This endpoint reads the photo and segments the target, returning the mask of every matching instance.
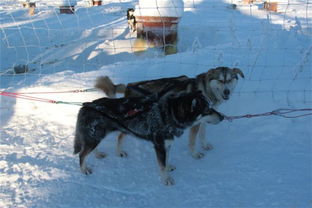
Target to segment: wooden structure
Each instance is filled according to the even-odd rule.
[[[172,53],[176,52],[176,47],[178,36],[177,30],[178,26],[179,18],[177,17],[171,17],[149,16],[136,16],[136,22],[137,38],[146,40],[149,44],[155,47],[164,47],[165,52],[169,50],[171,54]],[[174,47],[175,49],[171,48]]]
[[[75,12],[75,7],[77,4],[77,0],[53,0],[55,1],[55,5],[59,6],[60,12],[60,14],[74,14]]]
[[[264,2],[263,8],[268,11],[270,11],[277,12],[278,4],[277,2]]]
[[[62,6],[58,7],[60,8],[60,14],[74,14],[75,10],[74,6]]]
[[[95,6],[101,6],[102,4],[102,0],[92,0],[92,5]]]
[[[247,4],[251,4],[255,1],[253,0],[243,0],[243,3]]]

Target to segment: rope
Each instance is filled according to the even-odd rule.
[[[49,103],[56,104],[64,104],[77,105],[82,106],[82,103],[78,102],[73,102],[57,101],[49,99],[41,98],[25,95],[20,93],[4,92],[0,92],[0,95],[10,97],[24,99],[34,101]]]
[[[72,102],[58,101],[47,99],[35,97],[27,95],[28,94],[51,94],[70,93],[74,93],[93,92],[98,90],[95,88],[90,88],[88,89],[80,89],[64,91],[51,92],[20,92],[16,93],[10,92],[6,92],[4,91],[0,92],[0,96],[1,95],[9,97],[19,98],[29,100],[41,102],[51,103],[56,104],[65,104],[82,106],[82,103],[80,102]]]
[[[308,116],[312,116],[312,108],[297,109],[293,109],[281,108],[282,109],[277,109],[270,112],[268,112],[257,114],[249,114],[238,116],[228,116],[224,115],[225,119],[231,122],[236,119],[247,118],[259,117],[266,116],[279,116],[285,118],[298,118]],[[27,92],[21,93],[3,92],[5,91],[0,92],[0,95],[10,97],[19,98],[34,101],[50,103],[55,104],[62,104],[73,105],[82,106],[82,102],[73,102],[59,101],[48,99],[35,97],[26,95],[27,94],[40,94],[61,93],[72,93],[89,92],[96,91],[95,87],[90,89],[76,90],[67,91],[55,92]],[[302,114],[292,115],[287,115],[289,114],[296,113],[294,112],[299,112]],[[308,113],[303,113],[306,112]]]
[[[69,93],[77,93],[90,92],[94,92],[98,90],[95,88],[90,88],[88,89],[80,89],[65,91],[49,92],[20,92],[15,94],[54,94]]]
[[[73,105],[82,106],[83,105],[82,102],[70,102],[60,101],[56,101],[55,105],[56,104],[64,104]]]
[[[249,114],[238,116],[224,116],[226,120],[230,121],[230,122],[236,119],[247,118],[259,117],[266,116],[279,116],[285,118],[297,118],[307,116],[311,116],[312,114],[312,108],[298,109],[285,109],[281,108],[281,109],[274,110],[270,112],[268,112],[257,114]],[[302,114],[292,115],[288,115],[286,114],[296,113],[294,112],[299,112]],[[309,113],[304,113],[304,112],[308,112]]]

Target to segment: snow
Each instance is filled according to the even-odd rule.
[[[56,0],[55,3],[55,5],[60,6],[73,6],[77,5],[77,1],[75,0]]]
[[[92,156],[87,160],[94,172],[88,177],[80,173],[77,156],[72,154],[75,123],[79,106],[39,102],[0,96],[0,207],[46,207],[189,207],[264,207],[296,207],[305,208],[311,206],[311,154],[312,116],[290,119],[274,116],[224,121],[217,125],[207,126],[206,138],[215,148],[205,153],[205,157],[199,160],[192,159],[187,148],[188,130],[173,143],[169,161],[178,168],[170,174],[176,181],[175,186],[167,187],[161,184],[156,157],[151,144],[128,136],[123,146],[129,158],[115,157],[116,134],[110,134],[99,147],[109,156],[101,161]],[[92,88],[97,76],[108,75],[117,83],[125,83],[142,80],[181,75],[194,76],[216,66],[238,67],[245,73],[245,79],[240,79],[234,93],[228,102],[222,104],[218,110],[227,115],[240,115],[267,112],[280,108],[311,108],[312,101],[311,88],[311,55],[312,47],[311,6],[305,0],[287,1],[282,2],[286,9],[281,13],[266,12],[252,5],[245,5],[238,1],[215,1],[185,0],[183,16],[179,24],[178,54],[165,56],[158,49],[150,49],[143,53],[135,53],[135,34],[129,32],[125,15],[127,9],[137,6],[139,1],[125,0],[115,0],[103,1],[103,6],[84,8],[84,1],[79,1],[74,15],[63,15],[44,1],[36,1],[36,14],[31,17],[18,1],[4,0],[0,2],[1,53],[0,91],[17,92],[59,92],[71,90]],[[85,102],[105,96],[101,91],[80,93],[28,94],[35,97],[70,102]],[[30,72],[26,74],[13,74],[13,65],[28,64]],[[237,9],[230,9],[230,3],[237,3]]]
[[[159,17],[157,16],[166,17],[181,17],[183,13],[184,9],[184,4],[182,0],[148,0],[150,1],[143,0],[139,0],[138,4],[135,9],[135,15],[138,16],[154,16]]]

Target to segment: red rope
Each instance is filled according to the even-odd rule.
[[[15,94],[54,94],[69,93],[76,93],[89,92],[96,91],[96,89],[95,88],[91,88],[89,89],[80,89],[72,90],[64,91],[48,92],[20,92]]]
[[[51,92],[17,92],[19,93],[8,92],[2,91],[4,92],[0,92],[0,96],[1,95],[9,97],[19,98],[29,100],[43,102],[49,103],[53,103],[58,104],[56,103],[70,104],[79,105],[81,104],[74,102],[76,103],[68,102],[58,101],[42,98],[35,97],[26,95],[27,94],[43,94],[62,93],[76,93],[89,92],[96,91],[96,89],[95,88],[92,88],[88,89],[81,89],[65,91]]]
[[[258,114],[249,114],[238,116],[224,116],[226,120],[231,121],[237,119],[245,118],[249,118],[265,116],[273,116],[271,115],[287,118],[297,118],[307,116],[311,116],[312,114],[312,108],[307,108],[303,109],[279,109],[269,112],[262,113]],[[64,104],[81,105],[81,103],[68,102],[58,101],[42,98],[34,97],[26,95],[24,94],[36,94],[36,92],[32,93],[20,93],[4,92],[0,92],[0,95],[11,97],[18,98],[35,101],[42,102],[58,104]],[[83,92],[87,92],[92,90],[94,89],[88,89],[86,90],[75,90],[71,91],[55,92],[47,92],[50,93],[64,93]],[[286,115],[289,114],[294,113],[297,112],[309,112],[307,113],[296,115]],[[44,92],[38,92],[38,94],[44,94]]]
[[[48,99],[41,98],[29,96],[21,94],[9,92],[0,92],[0,96],[1,95],[9,97],[19,98],[29,100],[42,102],[53,103],[57,103],[57,101]]]

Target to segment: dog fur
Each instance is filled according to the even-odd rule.
[[[133,8],[129,8],[127,11],[127,19],[129,28],[131,32],[135,32],[136,30],[136,19],[134,15],[134,10]]]
[[[86,158],[96,147],[106,135],[114,131],[119,131],[149,141],[153,143],[159,165],[162,182],[166,185],[173,185],[174,181],[167,172],[176,169],[167,163],[170,146],[174,138],[183,134],[183,130],[189,126],[200,120],[212,123],[218,123],[223,120],[223,116],[219,113],[210,107],[205,97],[199,92],[183,93],[177,94],[153,95],[142,97],[132,97],[115,99],[109,98],[102,98],[88,103],[84,103],[78,114],[74,143],[74,154],[79,154],[80,166],[81,172],[85,174],[89,174],[93,172],[86,164]]]
[[[115,85],[107,76],[99,77],[97,79],[95,87],[103,90],[106,95],[110,97],[115,97],[117,93],[123,93],[125,97],[129,97],[140,96],[159,92],[169,87],[172,93],[191,92],[201,90],[203,94],[211,104],[213,108],[217,108],[221,103],[229,99],[236,85],[239,76],[245,78],[243,73],[239,68],[218,67],[209,70],[205,73],[199,74],[194,78],[190,78],[186,76],[183,76],[142,81],[138,82],[130,83],[126,85],[120,84]],[[214,148],[210,144],[206,142],[205,135],[205,123],[195,125],[191,128],[189,136],[189,149],[192,156],[197,159],[203,157],[204,153],[195,150],[197,136],[199,136],[201,145],[204,150],[208,150]],[[118,138],[117,149],[120,146],[125,135],[121,134]],[[119,156],[126,156],[125,151]]]

